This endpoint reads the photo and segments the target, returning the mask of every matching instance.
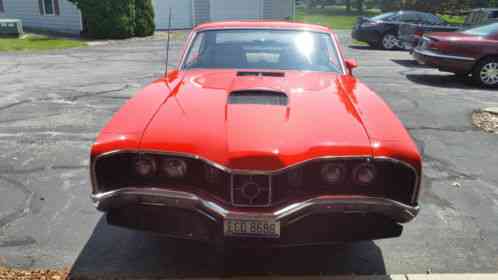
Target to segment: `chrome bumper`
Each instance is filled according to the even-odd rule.
[[[435,58],[445,59],[452,60],[471,61],[475,61],[475,59],[470,57],[455,56],[449,55],[440,54],[429,50],[423,50],[418,48],[414,48],[414,53],[425,56]]]
[[[288,205],[284,207],[266,212],[245,212],[226,208],[213,200],[190,193],[164,189],[146,188],[126,188],[118,190],[92,195],[91,197],[97,208],[103,212],[113,208],[118,208],[122,206],[135,204],[170,207],[195,211],[215,222],[223,222],[226,218],[255,219],[271,219],[279,222],[284,225],[288,225],[314,214],[356,214],[360,213],[371,214],[379,214],[390,218],[399,223],[406,223],[413,219],[419,212],[419,206],[413,207],[390,199],[364,196],[321,196]]]

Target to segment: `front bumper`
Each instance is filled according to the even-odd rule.
[[[413,51],[413,55],[418,63],[439,69],[440,71],[456,73],[461,74],[467,74],[471,72],[474,66],[476,61],[474,58],[468,57],[457,56],[441,54],[430,50],[415,48]]]
[[[184,192],[165,189],[143,188],[127,188],[91,196],[99,210],[108,212],[108,220],[111,224],[133,228],[164,233],[173,237],[210,241],[230,241],[238,238],[227,238],[223,236],[223,223],[225,219],[268,219],[280,222],[282,230],[282,236],[277,240],[263,242],[281,245],[339,242],[393,237],[401,235],[401,227],[397,223],[404,223],[413,219],[419,213],[419,207],[406,205],[389,199],[363,196],[321,196],[298,202],[276,209],[261,208],[244,211],[223,206],[214,200],[200,195]],[[322,237],[316,232],[322,232]]]

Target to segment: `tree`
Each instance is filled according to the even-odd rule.
[[[362,12],[363,12],[363,10],[364,0],[356,0],[356,7],[357,11]]]
[[[351,3],[351,0],[345,0],[346,8],[347,12],[351,12],[351,5],[352,7]]]
[[[136,23],[135,31],[135,35],[141,37],[149,36],[154,34],[155,29],[154,14],[154,8],[152,4],[152,0],[135,0],[135,25]]]
[[[87,32],[90,37],[99,38],[128,38],[134,36],[147,36],[152,35],[155,29],[154,18],[154,9],[151,0],[68,0],[77,6],[81,11],[86,22]]]

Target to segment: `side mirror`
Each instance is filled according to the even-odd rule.
[[[354,59],[346,59],[345,62],[346,68],[347,68],[350,75],[354,74],[353,73],[353,69],[357,68],[358,66],[358,64],[356,60]]]

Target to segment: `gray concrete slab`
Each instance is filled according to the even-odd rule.
[[[348,32],[339,32],[348,57],[356,58],[361,66],[355,73],[386,100],[408,128],[423,152],[425,173],[421,198],[422,213],[415,221],[407,225],[401,238],[339,246],[278,249],[258,251],[236,250],[223,255],[205,245],[171,241],[155,235],[108,226],[89,200],[88,154],[90,146],[99,130],[119,107],[141,87],[161,75],[164,68],[165,42],[158,40],[130,41],[88,48],[38,53],[0,53],[0,265],[28,268],[73,266],[73,273],[85,276],[99,274],[172,277],[191,276],[199,277],[280,275],[287,276],[314,276],[368,274],[498,272],[498,137],[475,129],[470,122],[471,111],[481,108],[498,106],[498,91],[477,88],[448,74],[416,66],[408,53],[399,51],[391,52],[349,47],[350,41]],[[173,43],[172,58],[178,58],[181,43]]]

